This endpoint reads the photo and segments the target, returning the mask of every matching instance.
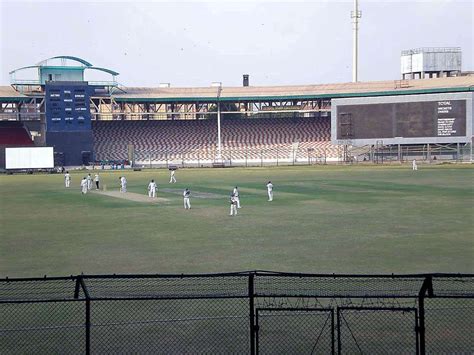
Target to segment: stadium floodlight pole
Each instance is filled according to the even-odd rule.
[[[222,87],[223,86],[219,85],[217,91],[217,113],[218,133],[218,139],[217,156],[217,160],[220,161],[222,160],[221,149],[221,121],[220,102],[220,98]]]
[[[359,19],[361,18],[362,12],[358,10],[358,0],[354,0],[354,9],[351,13],[351,17],[353,20],[353,66],[352,81],[357,83],[358,79],[358,39]]]

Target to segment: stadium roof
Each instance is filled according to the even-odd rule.
[[[10,86],[0,86],[0,102],[11,102],[24,101],[28,100],[31,96],[27,96],[18,92],[15,90]]]
[[[296,99],[332,98],[341,97],[377,96],[407,94],[470,91],[474,91],[474,76],[461,76],[443,78],[421,79],[407,81],[402,84],[399,80],[368,82],[289,86],[265,86],[231,87],[222,86],[219,98],[223,101],[238,101]],[[214,87],[190,88],[159,88],[123,87],[124,91],[113,95],[117,101],[197,101],[216,100],[220,88]]]
[[[223,101],[241,101],[306,99],[350,97],[377,96],[432,93],[474,91],[474,76],[453,77],[410,80],[401,85],[399,80],[367,82],[289,86],[275,86],[221,87],[219,99]],[[112,95],[118,101],[158,102],[183,101],[217,101],[219,87],[173,88],[121,87],[125,92],[118,92]],[[0,87],[0,101],[23,101],[30,97],[19,93],[9,86]]]

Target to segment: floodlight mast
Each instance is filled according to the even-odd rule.
[[[359,20],[362,16],[362,12],[358,10],[358,0],[354,0],[354,9],[351,13],[351,18],[353,19],[352,24],[353,22],[353,64],[352,81],[357,83],[358,79],[358,38]]]
[[[218,133],[218,143],[216,160],[221,161],[222,159],[221,137],[221,121],[220,102],[220,97],[222,89],[222,84],[219,83],[219,85],[217,89],[217,113]]]

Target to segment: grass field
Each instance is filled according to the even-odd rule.
[[[92,193],[82,196],[78,187],[84,172],[72,173],[72,188],[65,189],[62,175],[28,175],[0,176],[0,277],[49,276],[90,273],[185,273],[234,271],[256,269],[324,273],[375,273],[474,272],[474,244],[472,231],[474,224],[474,167],[469,165],[423,166],[415,173],[408,166],[335,166],[211,169],[184,169],[177,172],[178,183],[170,185],[168,170],[154,170],[139,172],[126,172],[129,192],[145,194],[148,181],[153,178],[159,183],[158,196],[169,200],[155,203],[133,201]],[[237,217],[229,217],[228,196],[234,185],[239,185],[242,206]],[[211,193],[210,198],[192,197],[192,210],[184,211],[181,192],[186,186],[196,193]],[[111,190],[118,190],[118,179],[122,172],[101,172],[101,181]],[[265,183],[270,179],[274,185],[274,202],[267,202]]]

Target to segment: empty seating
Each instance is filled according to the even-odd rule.
[[[32,140],[28,131],[21,122],[13,122],[5,121],[0,123],[0,146],[29,146],[34,145]]]
[[[214,160],[217,152],[217,119],[204,119],[206,120],[132,121],[93,121],[94,148],[97,160],[114,160],[127,159],[128,145],[133,145],[135,150],[135,159],[139,162],[174,160]],[[226,118],[224,114],[221,122],[222,158],[228,160],[277,159],[306,158],[308,154],[336,158],[338,153],[336,148],[330,142],[330,119],[326,117],[320,118]]]

